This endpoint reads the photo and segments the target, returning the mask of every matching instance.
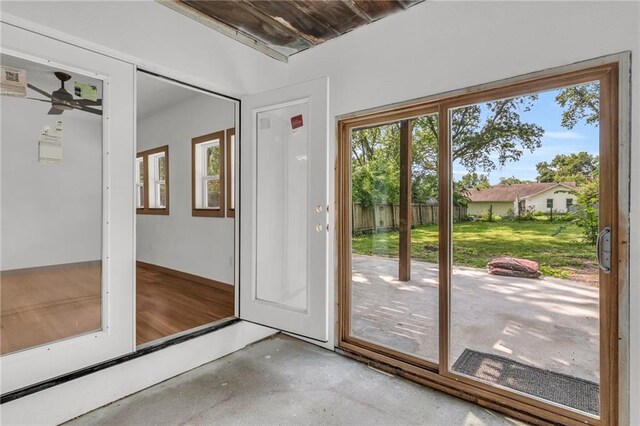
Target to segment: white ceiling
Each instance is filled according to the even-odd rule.
[[[183,86],[178,85],[166,80],[140,72],[138,72],[137,85],[137,110],[138,118],[145,118],[167,108],[183,102],[197,96],[207,96]]]

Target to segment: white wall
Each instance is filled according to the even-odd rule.
[[[102,117],[84,112],[68,111],[61,115],[46,115],[52,105],[48,103],[2,96],[0,100],[1,116],[1,165],[0,188],[2,209],[0,227],[2,231],[0,270],[6,270],[98,260],[102,259]],[[63,164],[47,164],[38,162],[38,142],[40,133],[45,126],[55,129],[57,120],[63,120]],[[34,73],[30,73],[30,82],[47,91],[59,88],[33,79]]]
[[[292,57],[290,61],[290,82],[309,80],[321,76],[330,77],[330,117],[388,104],[441,93],[629,50],[633,56],[632,99],[632,165],[640,164],[640,9],[639,2],[542,2],[428,1],[412,7],[408,12],[396,14]],[[631,179],[631,328],[631,424],[640,425],[640,344],[640,263],[632,260],[640,258],[640,167],[633,167]],[[335,156],[335,129],[330,132],[332,152]],[[336,290],[330,287],[329,294],[334,295]]]
[[[1,12],[65,33],[119,53],[117,57],[138,64],[143,64],[146,69],[176,78],[188,78],[190,82],[229,95],[239,96],[248,93],[254,93],[285,84],[288,69],[286,65],[182,15],[152,0],[130,1],[4,1],[0,3]],[[121,54],[131,55],[125,59]]]
[[[472,215],[479,216],[488,213],[490,207],[493,206],[492,209],[493,213],[502,216],[506,216],[509,210],[514,211],[514,203],[510,202],[469,202],[467,209],[467,214]]]
[[[547,208],[547,199],[553,199],[553,211],[563,213],[567,212],[566,203],[566,199],[573,199],[575,205],[575,197],[565,192],[557,192],[560,191],[569,191],[569,189],[556,187],[542,193],[532,196],[526,198],[526,209],[529,210],[544,212],[549,212],[549,208]]]
[[[191,139],[195,137],[235,127],[235,107],[234,102],[195,92],[193,97],[176,105],[159,111],[138,121],[137,128],[138,152],[169,144],[169,215],[137,215],[137,260],[173,269],[230,284],[234,283],[234,218],[192,217],[192,199]],[[139,99],[145,95],[139,92]]]

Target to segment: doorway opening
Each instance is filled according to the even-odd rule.
[[[136,344],[144,345],[199,328],[235,316],[235,247],[236,141],[235,136],[237,102],[138,70],[137,77],[137,144],[136,167]]]
[[[610,424],[617,414],[617,369],[610,361],[617,358],[617,257],[618,204],[617,63],[518,82],[339,121],[338,215],[339,219],[339,346],[350,353],[408,371],[443,389],[458,394],[462,390],[491,403],[506,404],[548,420],[562,422],[569,419],[594,424]]]

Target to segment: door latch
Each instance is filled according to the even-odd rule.
[[[596,247],[598,262],[600,269],[606,273],[609,273],[611,270],[611,259],[612,255],[611,250],[611,239],[612,231],[610,227],[604,227],[598,236]]]

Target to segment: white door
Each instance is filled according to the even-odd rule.
[[[240,229],[241,253],[240,276],[240,318],[321,341],[328,341],[327,309],[328,216],[328,78],[323,78],[243,98],[241,108],[242,127],[240,172],[241,180]]]
[[[135,158],[133,120],[134,69],[132,65],[3,23],[1,29],[3,67],[21,70],[29,86],[22,96],[2,96],[2,212],[2,273],[7,279],[2,281],[2,332],[3,346],[1,359],[1,390],[3,394],[134,351],[134,206],[133,175]],[[60,96],[61,84],[72,101],[55,109],[52,99]],[[82,101],[73,87],[82,83],[89,94]],[[55,132],[55,142],[40,135],[46,127]],[[92,91],[103,104],[89,101]],[[10,283],[20,281],[21,288]]]

